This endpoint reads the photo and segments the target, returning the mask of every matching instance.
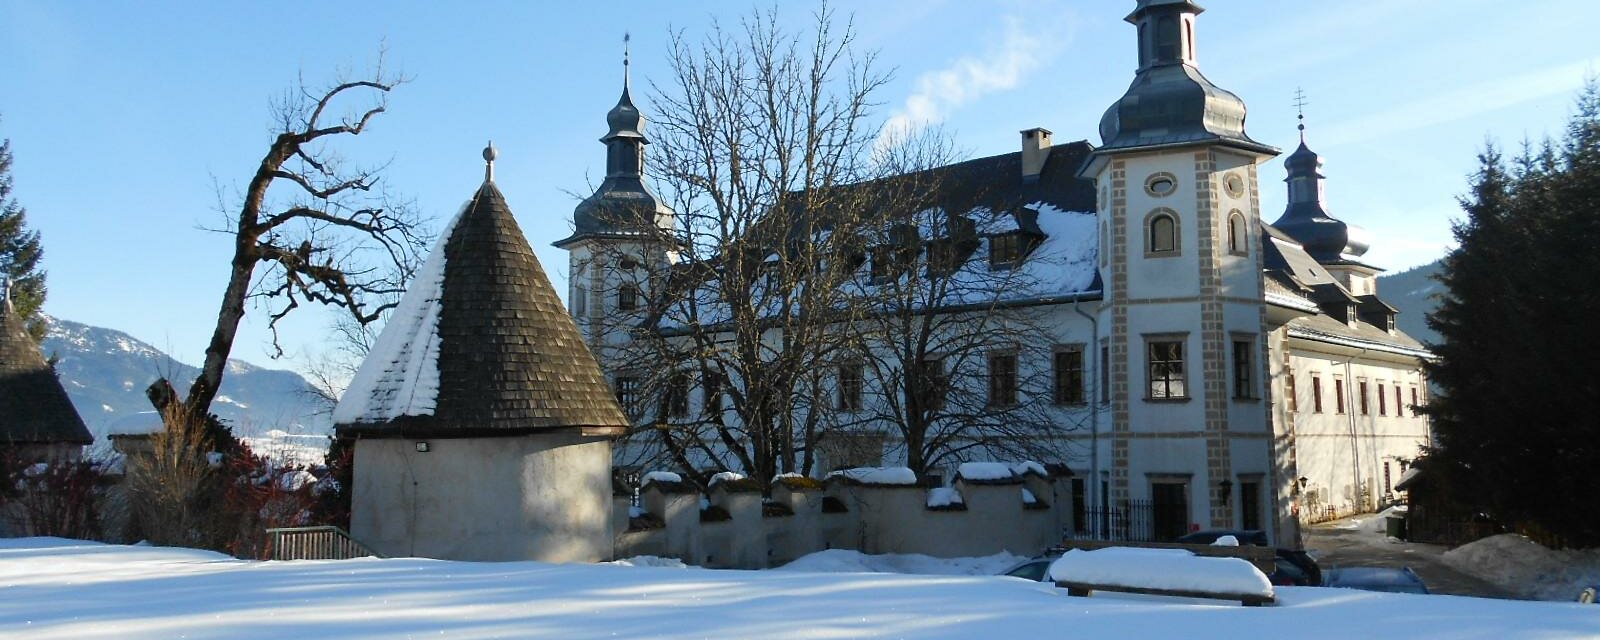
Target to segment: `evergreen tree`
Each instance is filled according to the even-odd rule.
[[[1469,194],[1460,200],[1467,217],[1454,228],[1459,248],[1446,258],[1440,279],[1449,291],[1429,320],[1442,339],[1429,372],[1440,393],[1429,406],[1436,434],[1430,469],[1437,473],[1451,502],[1573,546],[1600,545],[1600,510],[1593,509],[1595,472],[1600,469],[1600,397],[1600,344],[1591,325],[1600,314],[1600,205],[1600,83],[1591,78],[1583,89],[1563,140],[1528,146],[1509,164],[1492,145],[1483,154]]]
[[[39,313],[46,297],[46,273],[40,266],[43,253],[38,232],[28,229],[25,209],[12,197],[13,182],[10,173],[12,158],[9,138],[0,142],[0,278],[9,278],[11,283],[11,296],[15,310],[22,317],[28,319],[29,330],[36,340],[43,340],[46,328]]]

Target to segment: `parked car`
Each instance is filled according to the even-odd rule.
[[[1233,536],[1241,545],[1260,546],[1269,546],[1268,538],[1265,531],[1259,530],[1219,530],[1207,530],[1194,532],[1177,538],[1175,542],[1183,544],[1196,544],[1209,545],[1224,536]]]
[[[1043,582],[1051,582],[1048,578],[1048,571],[1050,566],[1059,555],[1052,556],[1041,556],[1019,563],[1004,571],[1000,575],[1017,577],[1032,581]]]
[[[1429,592],[1423,580],[1409,567],[1398,568],[1386,567],[1340,567],[1327,570],[1324,574],[1323,586],[1339,588],[1345,588],[1392,593],[1428,594]]]
[[[1275,550],[1275,570],[1267,576],[1272,584],[1282,586],[1319,586],[1322,581],[1322,573],[1316,562],[1305,551],[1279,548]],[[1064,551],[1057,549],[1051,549],[1038,556],[1019,563],[1003,571],[1000,575],[1019,577],[1032,581],[1049,582],[1048,573],[1049,567]]]
[[[1318,586],[1323,584],[1322,571],[1314,559],[1304,550],[1281,548],[1275,548],[1275,569],[1268,577],[1272,584],[1283,586]],[[1194,532],[1178,538],[1176,542],[1183,544],[1203,544],[1208,545],[1225,536],[1232,536],[1242,545],[1269,547],[1269,541],[1265,531],[1259,530],[1223,530],[1219,529]]]

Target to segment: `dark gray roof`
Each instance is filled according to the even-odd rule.
[[[607,114],[608,133],[599,140],[606,146],[607,174],[601,185],[575,208],[573,216],[573,234],[552,244],[562,248],[584,239],[628,237],[661,225],[670,220],[671,210],[649,187],[642,175],[644,147],[649,142],[644,134],[645,118],[632,100],[628,81],[625,76],[624,88],[618,102]]]
[[[15,311],[7,297],[0,301],[0,446],[7,444],[44,444],[59,443],[85,445],[92,443],[93,438],[53,371],[26,329],[25,322]]]
[[[588,433],[613,435],[629,425],[612,391],[571,317],[566,311],[497,187],[488,181],[476,193],[444,242],[445,260],[438,315],[438,392],[433,415],[401,416],[380,424],[345,424],[338,427],[342,435],[406,437],[467,437],[509,435],[577,427]]]
[[[1220,144],[1259,153],[1276,154],[1278,149],[1252,140],[1245,132],[1246,106],[1239,97],[1212,84],[1193,64],[1193,52],[1158,44],[1158,26],[1181,24],[1185,13],[1192,17],[1204,11],[1198,4],[1185,0],[1141,0],[1126,20],[1139,26],[1137,41],[1140,53],[1140,68],[1125,95],[1107,109],[1100,122],[1101,152],[1197,144]],[[1193,33],[1169,35],[1181,42],[1192,42]]]
[[[1320,183],[1326,178],[1322,173],[1322,161],[1319,155],[1310,150],[1302,137],[1301,145],[1284,161],[1287,171],[1285,182],[1290,184],[1289,198],[1284,214],[1272,225],[1299,242],[1310,256],[1323,264],[1361,264],[1355,260],[1370,248],[1363,231],[1331,216],[1323,199]],[[1303,186],[1295,188],[1296,181],[1300,181]]]

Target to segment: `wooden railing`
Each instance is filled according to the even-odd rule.
[[[361,557],[381,557],[337,526],[313,526],[308,527],[273,528],[266,531],[269,536],[269,559],[274,560],[340,560]]]

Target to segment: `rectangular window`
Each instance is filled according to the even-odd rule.
[[[1323,397],[1320,376],[1312,375],[1311,380],[1313,394],[1313,413],[1323,413]]]
[[[1336,400],[1336,413],[1341,414],[1346,413],[1346,399],[1344,383],[1343,379],[1336,377],[1334,381]]]
[[[621,311],[632,311],[638,308],[640,295],[638,286],[630,283],[621,285],[618,291],[618,309]]]
[[[639,398],[639,379],[631,376],[620,376],[615,379],[615,391],[618,402],[624,411],[631,417],[636,417]]]
[[[1186,398],[1184,355],[1184,342],[1180,340],[1152,340],[1147,343],[1148,377],[1148,399]]]
[[[988,355],[989,386],[989,406],[994,407],[1008,407],[1017,404],[1017,356],[1013,353],[996,353]]]
[[[1384,384],[1379,381],[1376,386],[1378,405],[1378,416],[1387,416],[1387,397],[1384,393]]]
[[[677,372],[671,374],[667,380],[663,395],[663,411],[668,417],[677,418],[684,418],[688,416],[689,376],[685,373]]]
[[[944,409],[945,394],[948,384],[943,358],[927,358],[922,361],[921,372],[921,379],[918,392],[919,400],[926,411],[938,411]]]
[[[1389,461],[1384,461],[1384,483],[1385,493],[1392,493],[1391,474],[1391,465]]]
[[[1253,340],[1234,340],[1232,344],[1233,358],[1233,382],[1235,399],[1251,399],[1255,397],[1253,378],[1253,361],[1252,354],[1254,344]]]
[[[1071,494],[1073,503],[1072,510],[1074,532],[1080,534],[1088,533],[1088,516],[1086,488],[1086,482],[1084,478],[1071,478]]]
[[[1059,350],[1054,353],[1054,388],[1053,399],[1056,404],[1081,404],[1085,402],[1084,385],[1083,352],[1081,347]]]
[[[1021,262],[1022,236],[1014,232],[990,237],[989,267],[993,270],[1003,270],[1015,268]]]
[[[1109,346],[1102,346],[1100,350],[1099,369],[1100,401],[1104,403],[1109,403],[1111,391],[1110,378],[1111,371],[1109,350]]]
[[[1397,383],[1393,385],[1394,409],[1394,414],[1397,418],[1403,416],[1403,404],[1400,385]]]
[[[837,407],[844,411],[856,411],[861,409],[862,404],[864,377],[864,365],[860,363],[849,363],[838,366],[838,398]]]
[[[1286,375],[1286,382],[1285,399],[1286,409],[1290,412],[1297,412],[1297,399],[1296,380],[1294,374],[1291,373]]]
[[[1240,498],[1241,528],[1245,530],[1258,530],[1262,528],[1261,517],[1261,500],[1260,483],[1256,480],[1240,480]]]
[[[1367,380],[1358,380],[1358,385],[1357,390],[1359,394],[1359,404],[1361,415],[1370,415]]]
[[[571,312],[574,317],[581,318],[587,314],[587,301],[588,297],[587,290],[581,286],[574,286],[572,296]]]
[[[1416,386],[1412,386],[1410,389],[1412,415],[1415,416],[1419,415],[1418,409],[1419,405],[1418,390]]]
[[[704,412],[711,417],[721,413],[723,408],[722,396],[723,384],[722,375],[716,371],[706,371],[703,376],[702,389]]]
[[[958,248],[953,240],[946,238],[931,241],[928,245],[928,273],[930,277],[940,277],[952,274],[960,267]]]

